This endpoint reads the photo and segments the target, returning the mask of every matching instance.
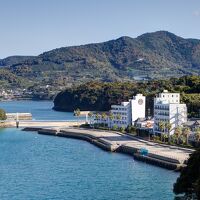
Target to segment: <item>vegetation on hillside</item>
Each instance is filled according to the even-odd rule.
[[[186,103],[188,108],[189,117],[198,117],[200,113],[200,76],[185,76],[180,78],[172,78],[168,80],[158,80],[143,82],[117,82],[109,83],[95,82],[91,82],[70,88],[63,91],[59,93],[56,97],[54,101],[54,109],[57,110],[68,111],[72,111],[79,107],[82,110],[93,110],[104,111],[109,110],[112,104],[119,104],[123,101],[128,101],[134,94],[141,93],[147,97],[146,107],[151,109],[146,112],[147,113],[153,115],[153,97],[158,93],[166,89],[172,92],[181,92],[181,101]]]
[[[193,153],[190,157],[187,164],[187,167],[183,169],[179,177],[174,185],[174,192],[177,194],[181,194],[185,193],[186,198],[184,199],[200,199],[200,149],[199,149]]]
[[[0,66],[11,73],[16,81],[20,78],[27,79],[36,83],[40,83],[45,80],[46,83],[52,85],[57,80],[60,84],[70,86],[73,84],[78,84],[85,83],[92,80],[98,81],[109,82],[123,81],[126,80],[131,81],[135,78],[146,76],[149,78],[156,79],[178,76],[200,74],[200,41],[192,39],[184,39],[166,31],[159,31],[152,33],[144,34],[136,38],[124,37],[106,42],[96,44],[92,44],[77,46],[59,48],[42,54],[38,56],[15,56],[0,60]],[[5,71],[0,71],[0,81],[5,80],[1,75]]]
[[[7,116],[6,118],[6,114],[4,110],[2,109],[0,109],[0,120],[6,120]]]

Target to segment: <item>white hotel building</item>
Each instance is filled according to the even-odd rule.
[[[158,94],[158,95],[154,100],[154,133],[156,133],[160,134],[164,132],[162,129],[162,132],[159,128],[159,122],[161,122],[170,123],[172,126],[170,133],[170,135],[174,133],[175,127],[180,126],[187,121],[187,109],[186,104],[181,104],[180,101],[180,94],[178,93],[170,93],[166,90],[164,90],[163,93]]]
[[[122,127],[126,128],[129,125],[134,125],[134,122],[139,118],[145,118],[145,113],[146,97],[141,94],[137,94],[135,97],[134,95],[132,100],[131,98],[128,102],[123,102],[119,105],[112,105],[111,107],[111,111],[109,111],[113,114],[114,118],[110,124],[112,128],[115,125],[119,126],[117,127]]]

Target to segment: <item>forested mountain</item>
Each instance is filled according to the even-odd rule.
[[[45,81],[45,83],[53,84],[58,81],[61,85],[79,84],[93,80],[100,81],[118,81],[131,80],[147,76],[152,79],[188,75],[200,75],[200,40],[190,39],[184,39],[166,31],[159,31],[157,32],[144,34],[136,38],[125,37],[101,43],[76,46],[59,48],[44,53],[38,56],[13,56],[0,60],[0,68],[5,68],[6,72],[15,75],[12,77],[27,79],[30,81],[35,82]],[[4,71],[0,70],[0,81],[2,80],[1,75]]]

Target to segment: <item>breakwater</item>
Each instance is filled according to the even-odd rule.
[[[52,120],[19,120],[18,123],[19,128],[32,127],[38,128],[53,127],[58,127],[75,126],[79,126],[85,123],[85,121],[81,120],[80,121],[76,121],[72,120],[64,121],[58,120],[60,121]],[[16,120],[6,120],[4,121],[0,121],[0,127],[2,127],[11,128],[16,127]]]
[[[99,147],[104,150],[112,152],[118,152],[131,155],[135,159],[155,165],[168,169],[173,170],[179,170],[184,167],[187,160],[189,156],[189,154],[193,152],[193,150],[164,145],[164,146],[151,142],[139,140],[130,136],[125,135],[115,132],[108,131],[96,130],[77,128],[26,128],[25,131],[38,131],[38,134],[49,135],[63,137],[79,139],[84,140]],[[148,154],[144,155],[139,151],[142,149],[146,149],[148,152]]]
[[[32,114],[30,113],[6,113],[7,120],[32,120]]]

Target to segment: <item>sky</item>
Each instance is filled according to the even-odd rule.
[[[100,42],[118,38],[122,36],[129,36],[134,38],[144,33],[162,30],[169,31],[179,36],[186,38],[193,38],[200,39],[200,0],[0,0],[0,59],[14,55],[38,55],[45,51],[60,47]]]

